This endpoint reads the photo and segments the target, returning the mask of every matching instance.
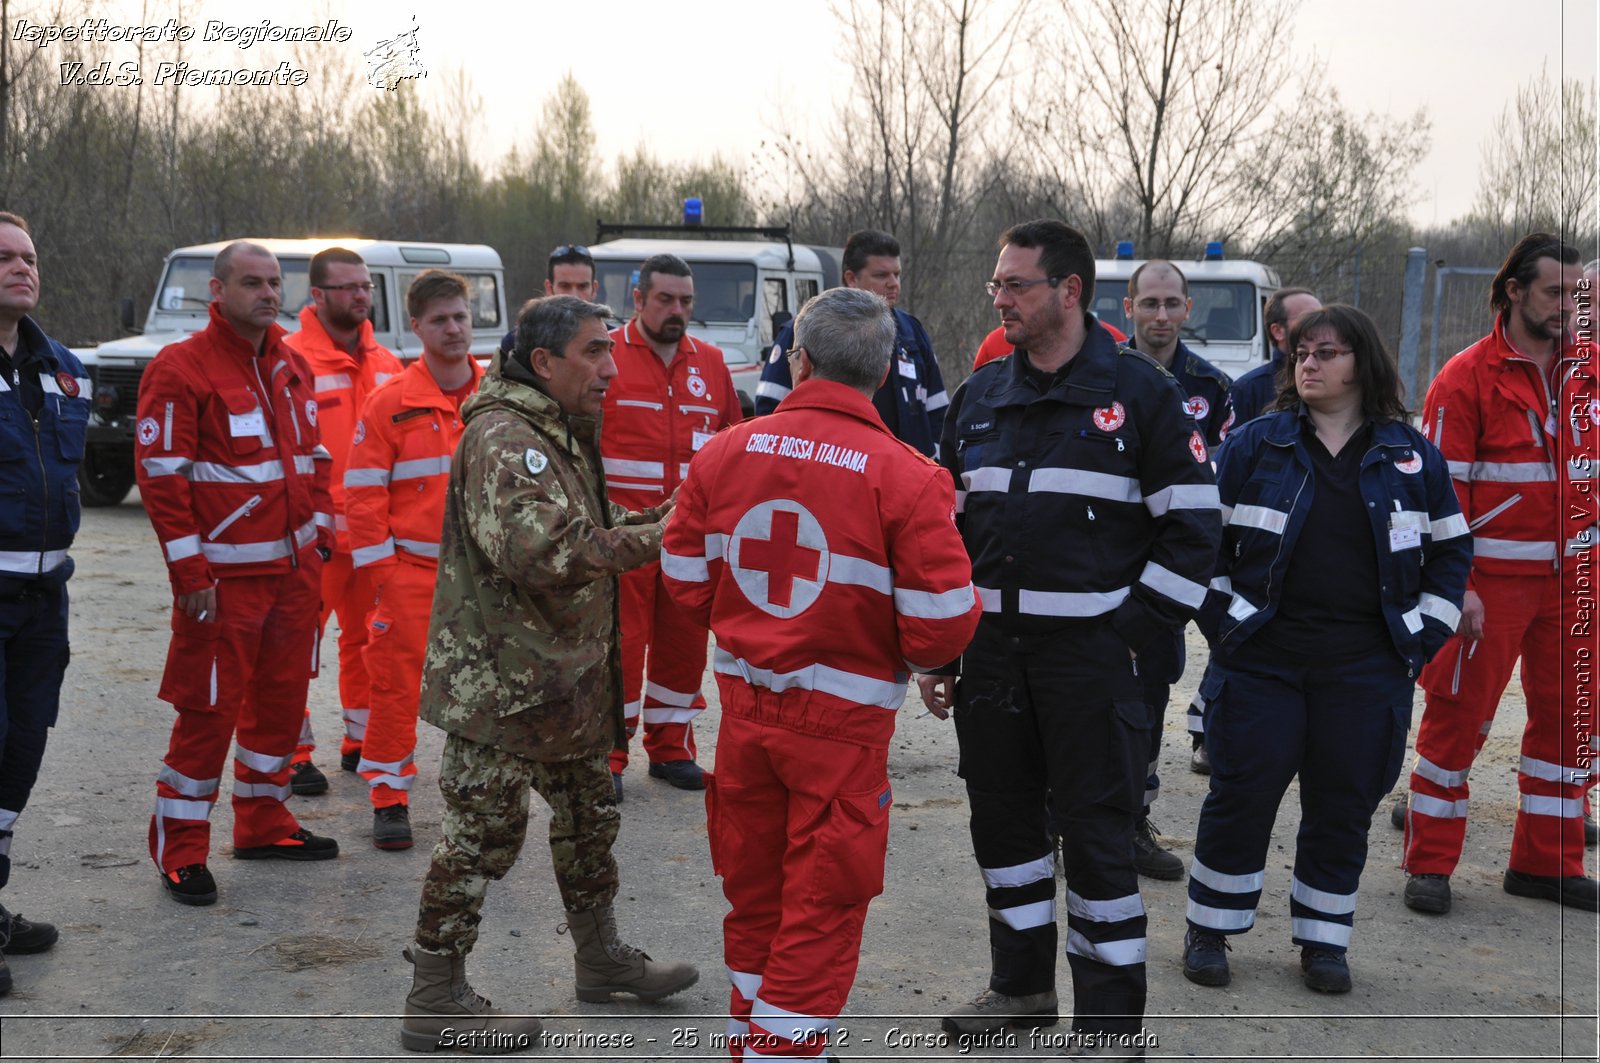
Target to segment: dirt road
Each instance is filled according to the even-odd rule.
[[[330,795],[293,801],[304,823],[342,842],[336,863],[236,862],[228,856],[232,816],[224,799],[213,817],[213,864],[222,896],[214,908],[185,908],[166,898],[145,847],[155,774],[168,737],[172,711],[155,697],[166,647],[170,598],[154,538],[136,496],[117,508],[86,512],[73,583],[73,664],[38,788],[18,826],[7,906],[60,925],[61,943],[48,955],[11,957],[16,989],[0,1002],[0,1053],[9,1058],[413,1059],[398,1048],[396,1024],[411,972],[399,953],[411,934],[420,882],[441,814],[435,782],[441,735],[423,727],[412,813],[419,846],[400,854],[373,850],[364,787],[326,752],[318,760],[333,778]],[[1401,906],[1400,836],[1379,814],[1350,954],[1355,991],[1337,998],[1305,990],[1289,935],[1288,890],[1299,798],[1293,789],[1283,804],[1256,930],[1233,943],[1234,984],[1222,990],[1192,986],[1180,972],[1186,884],[1143,881],[1149,914],[1149,1058],[1522,1060],[1597,1058],[1597,919],[1502,893],[1499,883],[1512,822],[1521,702],[1510,695],[1473,777],[1473,819],[1449,917],[1427,918]],[[627,938],[660,956],[685,957],[701,966],[701,984],[662,1005],[579,1005],[572,994],[570,950],[543,843],[544,808],[539,804],[521,865],[491,892],[470,972],[475,986],[502,1007],[547,1015],[548,1040],[530,1054],[549,1059],[718,1059],[728,991],[720,958],[721,893],[709,865],[700,796],[673,790],[636,769],[629,773],[619,854],[624,879],[618,914]],[[983,888],[970,854],[964,794],[956,775],[954,729],[925,716],[914,694],[903,712],[890,760],[895,792],[886,894],[873,905],[839,1055],[843,1059],[1001,1059],[1060,1056],[1060,1047],[1020,1032],[999,1043],[963,1045],[938,1033],[938,1015],[981,989],[988,969]],[[1195,663],[1174,694],[1155,820],[1187,864],[1205,780],[1190,773],[1181,715],[1200,673]],[[324,741],[336,735],[337,702],[331,666],[312,688],[314,720]],[[698,726],[704,763],[713,759],[715,703]],[[1058,965],[1065,1008],[1069,982],[1064,960]]]

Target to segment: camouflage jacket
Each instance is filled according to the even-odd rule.
[[[566,415],[517,362],[486,373],[479,393],[463,406],[465,429],[450,471],[419,717],[452,734],[541,762],[581,758],[610,749],[623,732],[618,649],[617,574],[658,558],[662,533],[657,508],[632,514],[606,502],[596,420]]]

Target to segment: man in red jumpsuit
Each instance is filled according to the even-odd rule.
[[[321,569],[333,544],[328,452],[319,442],[312,374],[276,322],[283,298],[280,265],[266,248],[240,241],[223,248],[214,262],[208,328],[159,352],[142,376],[136,432],[136,468],[141,495],[168,565],[174,599],[171,642],[159,695],[178,713],[158,780],[149,846],[167,891],[182,904],[214,904],[217,888],[208,867],[209,822],[230,744],[237,734],[233,781],[234,857],[321,860],[337,857],[337,843],[301,828],[287,808],[291,759],[315,662]]]
[[[1442,914],[1451,907],[1450,881],[1464,842],[1468,801],[1467,779],[1519,654],[1527,714],[1518,773],[1519,803],[1504,889],[1514,895],[1552,900],[1577,908],[1600,911],[1600,886],[1585,874],[1582,801],[1590,769],[1594,655],[1592,549],[1568,542],[1581,534],[1562,511],[1569,498],[1585,498],[1592,515],[1596,423],[1591,346],[1571,343],[1574,297],[1581,272],[1578,253],[1554,235],[1535,232],[1515,245],[1492,283],[1490,302],[1497,315],[1492,333],[1448,362],[1433,381],[1423,407],[1424,429],[1447,458],[1473,536],[1474,560],[1458,633],[1421,673],[1427,703],[1417,738],[1407,827],[1405,903],[1414,910]]]
[[[886,753],[911,668],[931,669],[963,652],[980,616],[965,548],[954,526],[954,486],[935,464],[890,434],[870,401],[888,371],[896,325],[887,303],[864,290],[839,288],[812,299],[799,313],[790,361],[795,387],[772,414],[719,435],[694,459],[664,540],[661,564],[665,586],[681,607],[717,633],[716,673],[722,708],[715,775],[707,774],[711,858],[732,909],[724,921],[725,958],[732,984],[729,1048],[735,1059],[825,1056],[831,1031],[853,984],[868,903],[882,891],[891,797]]]
[[[600,447],[610,500],[637,512],[663,503],[682,482],[692,456],[721,429],[740,420],[740,404],[720,349],[687,336],[695,288],[689,266],[676,255],[654,255],[641,265],[634,295],[635,317],[611,333],[618,374],[606,394]],[[660,565],[653,562],[621,575],[621,641],[626,731],[630,744],[642,715],[650,775],[681,789],[702,789],[702,770],[697,766],[692,721],[707,704],[700,691],[706,660],[706,625],[684,614],[662,589]],[[629,752],[625,744],[611,753],[610,764],[619,801]]]
[[[467,281],[455,273],[427,269],[412,282],[406,296],[411,329],[423,344],[422,357],[376,391],[363,406],[355,428],[346,477],[350,547],[359,572],[367,573],[376,595],[367,618],[366,667],[370,676],[371,712],[358,769],[367,782],[374,811],[373,845],[382,850],[409,849],[413,843],[407,804],[416,772],[414,760],[420,691],[452,458],[464,430],[460,405],[477,390],[482,373],[471,354],[472,322]]]
[[[373,285],[368,267],[357,252],[334,246],[317,253],[308,264],[312,303],[300,312],[300,329],[285,341],[305,359],[313,374],[322,443],[332,456],[330,485],[335,525],[334,553],[322,570],[320,630],[331,612],[338,617],[339,690],[344,730],[341,746],[341,768],[356,771],[370,708],[370,684],[363,654],[367,639],[366,616],[373,602],[371,575],[358,570],[351,558],[343,479],[358,412],[371,391],[402,369],[400,361],[375,340],[370,320]],[[315,744],[308,706],[291,768],[291,789],[301,796],[327,792],[328,779],[310,760]]]

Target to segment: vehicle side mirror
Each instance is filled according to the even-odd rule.
[[[120,322],[123,329],[129,331],[135,331],[135,305],[132,298],[123,298],[120,304]]]

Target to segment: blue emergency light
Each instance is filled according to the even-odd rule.
[[[685,226],[699,226],[703,219],[703,209],[702,200],[698,197],[687,197],[683,204],[683,217]]]
[[[1134,253],[1134,243],[1129,240],[1121,240],[1116,245],[1116,258],[1119,260],[1132,260]]]
[[[1205,250],[1204,259],[1208,261],[1220,261],[1223,257],[1223,241],[1208,241],[1205,246]]]

